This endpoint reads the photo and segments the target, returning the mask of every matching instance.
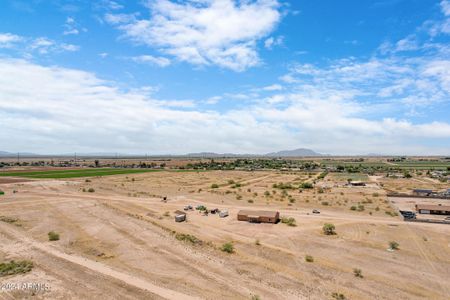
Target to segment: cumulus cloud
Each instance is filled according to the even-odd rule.
[[[116,151],[132,153],[182,153],[202,151],[249,153],[262,153],[301,145],[325,152],[339,154],[353,154],[373,152],[408,154],[442,154],[449,151],[450,126],[447,122],[415,123],[411,121],[391,118],[375,119],[366,119],[360,116],[372,108],[355,100],[357,93],[311,85],[302,85],[278,95],[283,105],[278,102],[271,103],[264,98],[250,105],[234,107],[224,112],[201,109],[195,106],[195,101],[154,99],[146,89],[126,91],[120,89],[117,84],[103,80],[91,73],[67,68],[47,67],[22,60],[0,59],[0,139],[8,142],[9,151],[62,152]],[[435,142],[432,149],[423,146],[423,139]],[[434,75],[443,72],[430,66],[429,72]],[[211,101],[219,101],[223,97],[217,97]],[[442,140],[440,147],[435,144]]]
[[[30,57],[33,53],[37,53],[43,55],[51,53],[69,52],[73,52],[77,51],[81,48],[76,45],[58,42],[45,37],[32,38],[28,37],[19,36],[11,33],[0,33],[0,48],[10,48],[18,51],[16,53],[22,53],[26,57]]]
[[[78,35],[80,32],[80,30],[84,32],[88,31],[87,30],[86,28],[80,28],[80,26],[73,17],[67,17],[64,26],[65,30],[63,31],[63,35]]]
[[[156,65],[160,67],[166,67],[170,65],[171,63],[172,62],[168,59],[164,57],[157,57],[149,55],[140,55],[142,56],[137,56],[130,58],[134,61],[138,63],[145,63],[147,64]]]
[[[197,65],[215,65],[237,71],[241,71],[258,64],[260,60],[257,51],[257,42],[272,32],[281,18],[278,1],[274,0],[241,1],[227,0],[193,0],[180,2],[165,0],[155,0],[146,2],[151,14],[149,19],[138,18],[134,15],[116,14],[107,14],[105,18],[107,22],[116,26],[124,32],[125,36],[136,42],[158,49],[165,53],[173,56],[179,60],[184,61]]]
[[[439,4],[441,4],[441,8],[443,13],[444,13],[445,16],[450,16],[450,1],[448,0],[444,0]]]
[[[269,50],[276,46],[283,44],[284,38],[283,36],[281,36],[274,38],[275,37],[270,37],[264,41],[264,44],[265,48],[269,49]]]
[[[20,42],[22,39],[20,36],[9,33],[0,33],[0,48],[9,48],[13,46],[16,43]]]

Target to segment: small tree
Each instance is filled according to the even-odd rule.
[[[353,270],[354,276],[359,278],[363,278],[362,271],[361,269],[355,268]]]
[[[389,244],[390,249],[394,250],[398,250],[399,248],[399,243],[395,241],[390,241]]]
[[[326,235],[334,235],[336,234],[335,229],[335,225],[330,223],[327,223],[323,225],[323,233]]]
[[[222,251],[229,253],[234,253],[234,247],[232,243],[230,242],[223,244],[221,248]]]
[[[56,241],[60,239],[60,238],[59,234],[53,231],[50,231],[48,234],[49,241]]]

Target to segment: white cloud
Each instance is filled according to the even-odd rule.
[[[23,39],[20,36],[9,33],[0,33],[0,48],[9,48],[11,47],[16,43],[20,42]]]
[[[444,15],[446,16],[450,16],[450,1],[448,0],[442,0],[440,4],[441,4],[441,8]]]
[[[279,91],[283,89],[283,87],[279,84],[274,84],[272,85],[266,86],[262,88],[262,90],[267,91]]]
[[[45,67],[22,60],[0,59],[0,140],[9,141],[6,150],[62,153],[75,151],[80,152],[115,151],[133,153],[183,153],[201,151],[252,153],[263,153],[279,149],[288,149],[299,145],[320,151],[337,154],[353,154],[373,152],[404,154],[448,154],[450,147],[450,123],[444,122],[414,123],[408,120],[388,118],[376,119],[366,119],[361,116],[373,107],[355,100],[357,92],[338,89],[340,81],[334,86],[327,86],[321,81],[313,85],[303,84],[293,89],[251,105],[240,105],[225,112],[200,110],[192,100],[158,100],[151,97],[154,87],[145,87],[141,90],[123,91],[116,84],[107,82],[88,72],[58,67]],[[434,64],[424,69],[428,76],[441,76],[443,69],[437,69]],[[431,147],[425,146],[428,140],[435,144]],[[345,68],[339,64],[335,68],[340,70]]]
[[[270,37],[264,41],[264,44],[265,48],[269,49],[269,50],[276,46],[283,44],[284,38],[283,36],[281,36],[274,38],[275,37]]]
[[[149,55],[140,55],[142,56],[137,56],[130,58],[134,61],[138,63],[145,63],[159,66],[160,67],[166,67],[170,65],[171,63],[172,62],[168,59],[164,57],[157,57]]]
[[[79,51],[80,47],[76,45],[63,43],[58,43],[50,39],[43,37],[42,37],[31,40],[26,49],[30,51],[40,53],[38,54],[45,55],[50,53],[67,52],[74,52]]]
[[[63,35],[78,35],[80,32],[80,30],[84,32],[88,32],[86,28],[81,28],[80,26],[73,17],[67,17],[64,26],[65,30],[63,31]]]
[[[241,1],[227,0],[195,0],[180,2],[165,0],[147,1],[151,14],[150,19],[138,19],[133,15],[116,15],[108,14],[104,17],[108,22],[116,26],[124,32],[127,37],[139,43],[158,49],[179,59],[197,65],[216,65],[238,71],[242,71],[259,63],[259,57],[257,51],[257,41],[263,38],[273,31],[281,17],[278,0]]]

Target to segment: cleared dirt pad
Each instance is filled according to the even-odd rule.
[[[380,187],[345,188],[327,178],[321,183],[328,188],[321,192],[317,189],[300,192],[296,189],[287,191],[288,197],[279,189],[273,187],[274,183],[296,183],[314,179],[314,175],[305,173],[291,174],[276,172],[217,172],[183,173],[165,172],[121,175],[91,179],[51,180],[4,184],[2,188],[6,193],[0,200],[0,215],[18,219],[16,223],[0,222],[0,260],[31,259],[36,265],[30,273],[0,278],[0,283],[17,282],[46,282],[51,290],[38,292],[33,297],[30,291],[0,291],[0,299],[26,298],[43,299],[251,299],[252,295],[259,295],[261,299],[330,299],[333,292],[342,293],[349,299],[446,299],[450,292],[450,227],[434,224],[408,224],[383,212],[392,209]],[[267,209],[280,211],[281,215],[296,218],[297,227],[291,227],[284,224],[252,224],[235,220],[239,209]],[[175,224],[173,212],[188,204],[229,210],[231,216],[222,219],[217,215],[202,216],[196,210],[187,212],[187,222]],[[196,245],[176,239],[174,232],[194,235],[203,242]],[[338,235],[326,236],[322,234],[323,223],[334,223]],[[219,249],[224,242],[233,242],[235,254],[226,254]],[[398,241],[401,249],[393,252],[387,251],[389,241]],[[49,242],[47,234],[50,230],[60,234],[60,241]],[[364,202],[364,211],[352,211],[350,207]],[[354,267],[362,270],[364,278],[356,278],[353,273]],[[305,255],[312,255],[315,262],[305,262]],[[312,207],[320,209],[320,214],[311,214]],[[90,187],[96,192],[86,192]],[[161,201],[167,195],[167,203]]]

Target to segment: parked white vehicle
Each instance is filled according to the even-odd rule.
[[[229,216],[228,210],[222,210],[224,211],[220,211],[219,216],[222,218]]]

